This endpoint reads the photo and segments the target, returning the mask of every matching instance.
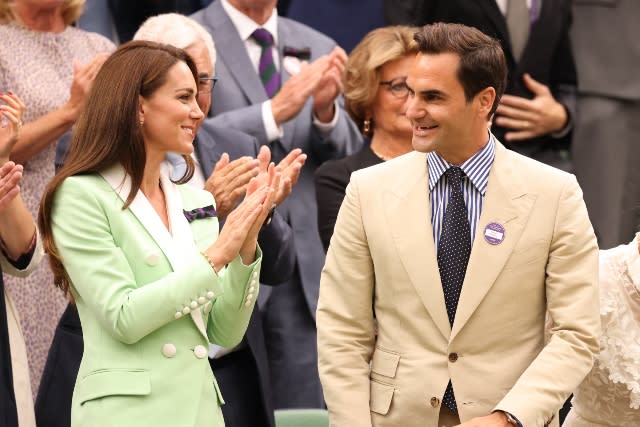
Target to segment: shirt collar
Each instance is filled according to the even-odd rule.
[[[460,167],[478,191],[484,196],[487,188],[489,173],[495,157],[495,137],[489,132],[489,141],[484,147],[463,163]],[[427,158],[429,177],[429,191],[432,192],[436,185],[444,173],[451,165],[439,155],[435,152],[428,152]]]
[[[236,28],[242,40],[245,41],[250,38],[251,34],[258,28],[263,28],[270,32],[274,39],[274,45],[278,46],[278,40],[277,9],[274,7],[271,17],[261,26],[233,6],[226,0],[221,0],[221,4],[223,8]]]

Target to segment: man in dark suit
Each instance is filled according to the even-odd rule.
[[[399,2],[398,10],[413,10],[417,20],[409,22],[419,25],[440,22],[459,23],[477,28],[500,41],[504,50],[508,67],[508,85],[493,121],[492,132],[511,149],[561,169],[570,170],[569,147],[575,111],[577,77],[569,37],[569,30],[571,22],[571,0],[542,1],[538,0],[427,0],[419,2],[412,0]],[[515,10],[519,7],[527,21],[516,25],[518,17]],[[394,18],[388,14],[386,18]],[[408,23],[396,21],[392,23]],[[525,33],[520,32],[524,27]]]
[[[261,317],[257,309],[253,311],[243,342],[233,349],[211,349],[210,363],[226,402],[222,409],[227,426],[258,427],[275,427],[267,359]],[[194,160],[197,166],[191,184],[206,189],[214,194],[218,217],[222,222],[244,194],[248,181],[267,168],[270,158],[267,148],[260,150],[255,138],[237,130],[222,128],[212,124],[203,124],[196,132]],[[68,306],[59,325],[51,348],[37,402],[38,425],[48,427],[69,426],[71,396],[83,349],[81,325],[75,307]],[[196,63],[200,78],[199,83],[198,104],[206,115],[211,105],[214,84],[215,48],[209,34],[195,22],[184,16],[175,14],[167,14],[154,17],[145,22],[133,38],[140,40],[149,40],[166,43],[173,42],[186,50]],[[263,250],[264,262],[260,276],[262,283],[269,285],[277,285],[289,279],[293,273],[295,257],[292,230],[276,210],[260,232],[259,243]],[[288,196],[306,157],[298,150],[294,150],[278,165],[284,184],[276,197],[278,203]],[[185,163],[182,157],[170,155],[168,160],[173,179],[181,177]]]
[[[318,234],[313,176],[316,167],[328,159],[342,157],[356,151],[361,146],[361,138],[356,127],[348,118],[338,101],[346,55],[331,39],[297,22],[276,16],[276,0],[218,0],[192,16],[212,34],[217,46],[219,56],[216,68],[221,83],[208,122],[244,131],[256,137],[261,145],[269,146],[275,160],[281,160],[292,148],[299,148],[309,155],[292,195],[276,210],[281,211],[293,230],[296,255],[296,269],[292,279],[273,289],[271,296],[265,301],[266,292],[261,292],[260,302],[265,312],[265,332],[276,408],[297,407],[322,407],[324,403],[317,370],[315,315],[318,297],[320,272],[324,262],[324,251]],[[275,81],[277,92],[273,93],[271,83]],[[259,69],[263,70],[262,76],[267,87],[261,81]],[[307,65],[299,59],[309,60]]]

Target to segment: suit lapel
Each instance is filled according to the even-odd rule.
[[[169,262],[173,271],[177,271],[185,267],[185,258],[193,255],[194,251],[193,237],[188,223],[183,213],[183,203],[177,188],[169,179],[164,170],[161,176],[161,183],[165,196],[169,221],[173,235],[169,232],[157,213],[143,193],[139,191],[128,208],[162,251]],[[125,172],[124,168],[118,164],[100,172],[104,178],[124,202],[131,189],[131,179]],[[200,332],[207,338],[206,332],[200,309],[191,312],[193,320]]]
[[[526,53],[530,46],[538,47],[548,44],[549,40],[549,34],[554,32],[549,27],[549,23],[554,22],[553,15],[560,13],[556,10],[552,10],[554,1],[542,1],[538,18],[532,23],[529,35],[520,63],[522,63],[524,57],[531,56],[537,57],[538,53],[535,48],[530,54]]]
[[[278,46],[279,66],[281,77],[281,86],[291,77],[290,75],[283,65],[284,55],[284,46],[298,47],[297,40],[291,30],[291,28],[284,19],[278,17]],[[295,139],[294,137],[296,125],[300,120],[291,120],[283,124],[283,130],[284,136],[280,142],[282,144],[284,153],[288,153],[293,148]]]
[[[199,133],[203,132],[204,137],[196,137],[194,144],[197,156],[205,178],[205,180],[210,177],[215,165],[221,157],[221,153],[216,148],[216,142],[208,136],[204,128],[205,124],[204,122],[199,132]]]
[[[537,195],[533,194],[528,194],[523,190],[526,186],[512,168],[509,157],[511,153],[499,143],[496,143],[496,155],[490,175],[482,212],[478,223],[475,237],[450,338],[451,341],[464,326],[492,286],[512,252],[524,229]],[[504,239],[501,243],[494,245],[488,243],[485,239],[485,232],[486,226],[491,223],[498,223],[505,228]]]
[[[508,44],[510,50],[510,38],[505,18],[497,4],[495,0],[480,0],[477,2],[494,27],[496,32],[500,39],[505,40],[505,45]]]
[[[437,262],[435,245],[432,231],[426,155],[415,152],[409,155],[414,156],[409,167],[395,180],[396,184],[384,194],[384,208],[399,258],[424,306],[445,339],[449,336],[451,331],[446,311],[445,302]]]
[[[165,174],[161,174],[161,183],[165,195],[167,207],[167,211],[172,232],[172,240],[177,253],[180,258],[180,265],[179,269],[183,269],[188,263],[190,258],[197,252],[197,248],[194,250],[195,245],[193,235],[188,221],[187,221],[183,211],[185,203],[183,201],[177,185],[173,184]],[[198,307],[190,312],[193,321],[204,338],[208,340],[201,307]]]
[[[205,16],[204,23],[212,23],[209,27],[216,44],[226,47],[217,51],[217,53],[223,60],[232,78],[236,81],[237,85],[252,104],[262,103],[268,99],[261,81],[249,57],[245,47],[244,42],[240,37],[236,28],[219,1],[212,3],[204,12]]]
[[[180,261],[177,253],[172,241],[171,235],[154,209],[142,192],[139,190],[134,199],[130,205],[129,209],[139,221],[140,225],[145,229],[161,250],[171,265],[172,269],[175,270],[179,267]],[[131,189],[131,179],[125,172],[124,168],[118,164],[101,172],[102,176],[116,192],[123,201],[125,201]]]

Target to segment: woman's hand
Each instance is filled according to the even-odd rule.
[[[279,183],[280,175],[275,171],[275,166],[271,164],[268,171],[269,180],[261,184],[255,177],[250,181],[246,197],[228,216],[218,238],[212,246],[205,251],[217,271],[230,262],[239,254],[246,265],[254,261],[257,242],[257,235],[271,208],[275,191]]]
[[[22,124],[22,117],[25,107],[23,103],[18,96],[9,91],[9,93],[5,94],[0,93],[0,99],[5,103],[0,106],[0,165],[4,165],[9,159],[12,150],[18,140]]]
[[[0,168],[0,212],[2,212],[13,199],[18,195],[20,190],[19,185],[22,177],[23,167],[14,163],[9,161],[2,164]]]
[[[93,82],[102,65],[110,55],[109,53],[100,53],[87,63],[84,66],[74,60],[73,65],[73,79],[70,91],[70,97],[65,106],[69,112],[69,120],[75,122],[83,109],[88,94],[93,84]]]
[[[267,170],[265,174],[261,174],[250,182],[247,189],[247,197],[258,191],[262,188],[267,187],[267,196],[261,207],[261,211],[257,219],[249,231],[240,251],[240,254],[245,264],[248,264],[254,260],[258,235],[272,209],[276,203],[276,199],[280,185],[281,174],[274,163],[269,163]],[[251,261],[246,262],[247,258]]]

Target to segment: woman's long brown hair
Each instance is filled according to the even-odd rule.
[[[140,188],[146,161],[146,153],[141,127],[138,120],[139,96],[148,98],[166,82],[169,69],[180,61],[187,63],[197,83],[197,69],[192,60],[183,50],[167,45],[144,41],[134,41],[122,45],[104,63],[94,81],[83,112],[78,119],[72,137],[67,160],[47,186],[38,212],[38,225],[54,277],[54,282],[71,300],[70,282],[52,235],[51,214],[57,189],[68,176],[97,173],[117,163],[121,164],[131,179],[131,190],[122,209],[127,209]],[[187,162],[187,173],[177,182],[182,183],[188,181],[193,174],[194,166],[191,156],[183,156]]]

